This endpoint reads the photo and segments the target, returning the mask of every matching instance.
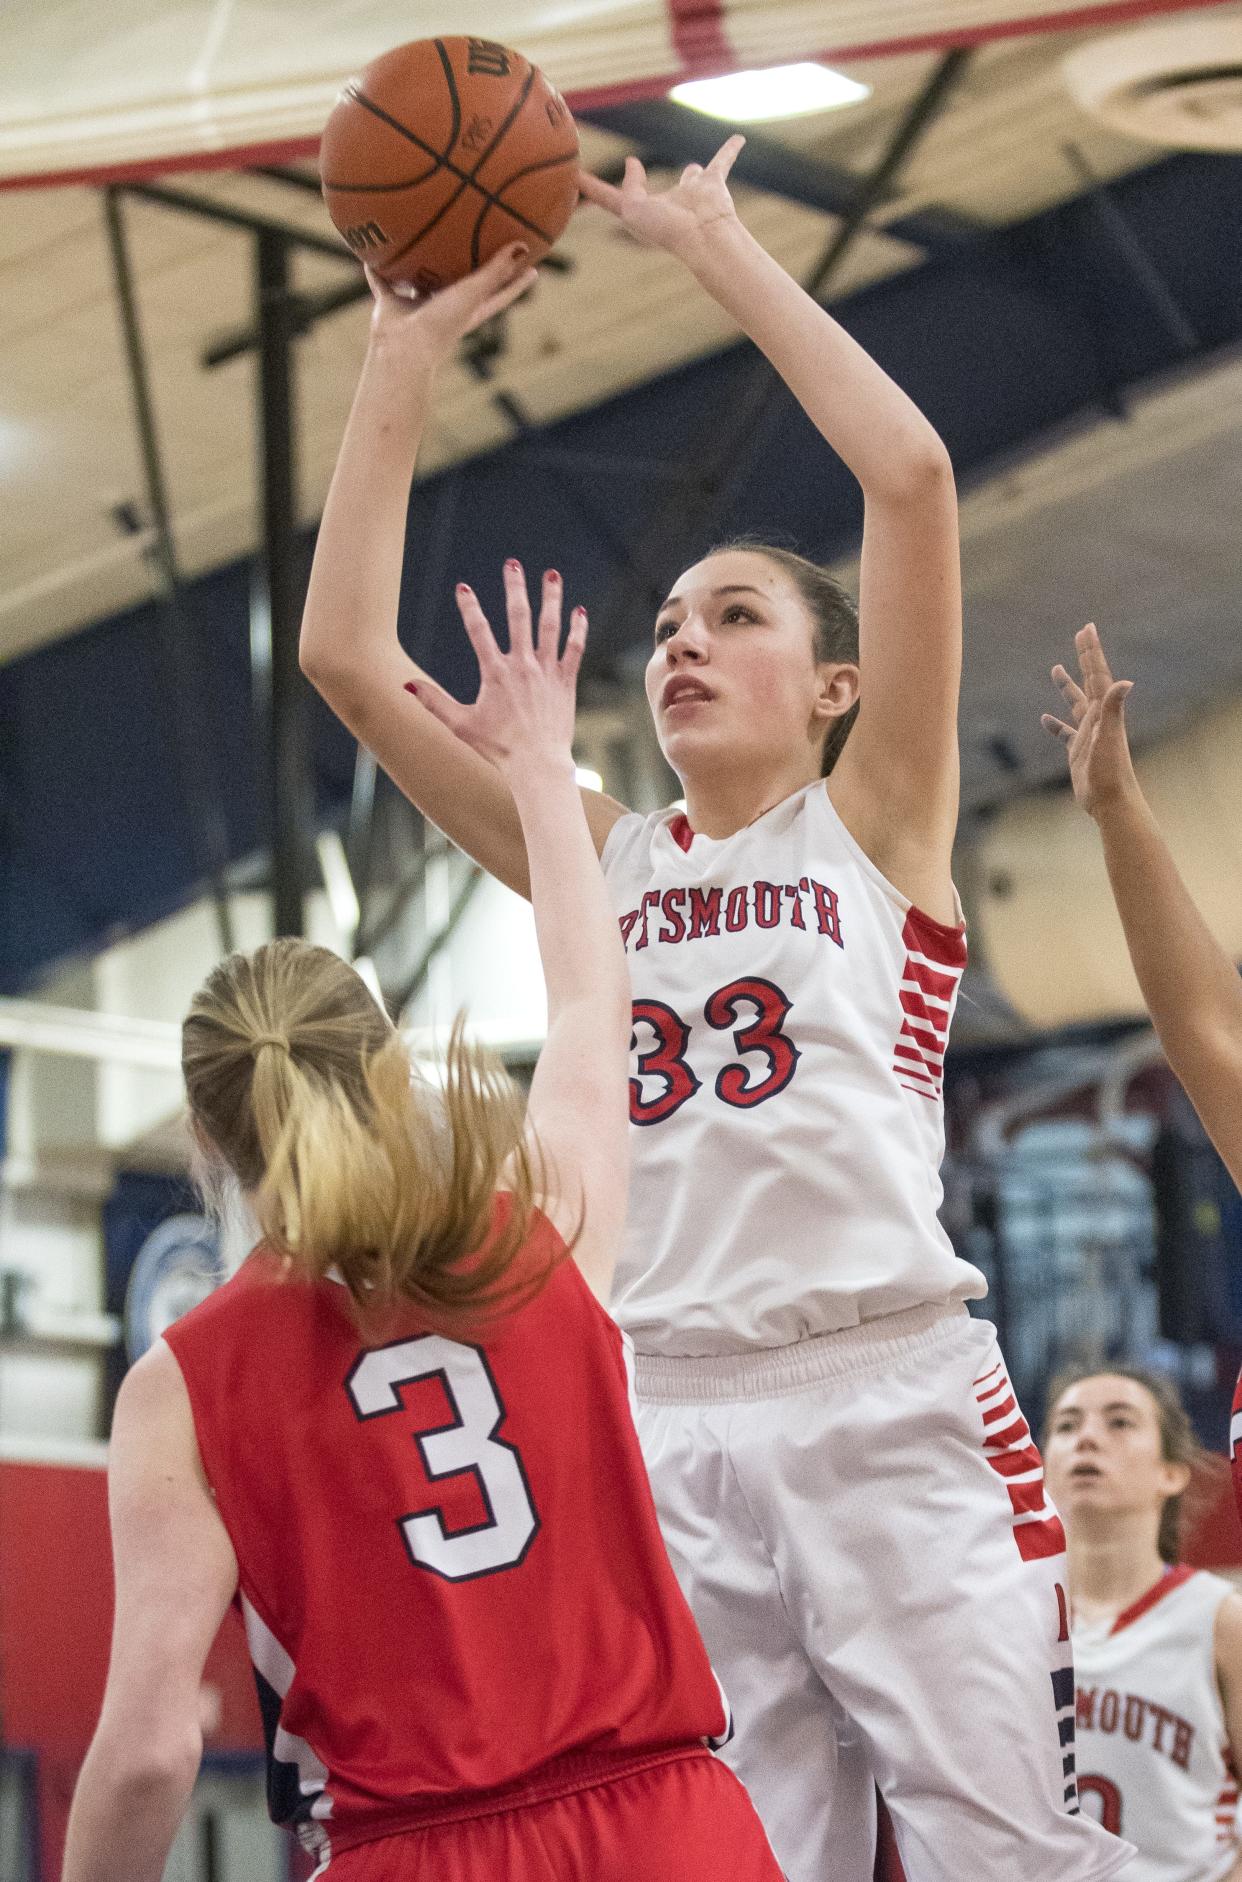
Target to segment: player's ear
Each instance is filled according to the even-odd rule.
[[[816,676],[816,691],[812,717],[815,722],[825,726],[832,720],[843,716],[858,699],[860,687],[860,669],[854,662],[824,662],[817,663]]]
[[[1166,1460],[1162,1465],[1162,1488],[1165,1496],[1170,1498],[1182,1495],[1190,1484],[1192,1474],[1190,1465]]]

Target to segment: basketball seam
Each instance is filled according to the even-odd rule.
[[[457,140],[461,126],[461,114],[460,99],[453,68],[442,39],[436,37],[433,42],[440,60],[449,95],[452,112],[452,130],[444,155],[451,151]]]
[[[504,213],[526,221],[500,198],[499,192],[506,190],[514,183],[532,174],[578,160],[576,152],[525,166],[496,186],[497,193],[496,197],[489,196],[478,213],[471,238],[471,259],[474,266],[478,267],[479,247],[482,228],[488,213],[495,207],[501,208]],[[526,223],[530,228],[536,225]]]
[[[460,186],[432,217],[384,262],[388,270],[422,240],[459,201],[467,188],[472,188],[485,198],[485,207],[497,207],[549,245],[551,238],[532,219],[495,197],[485,184],[478,181],[477,172],[494,152],[528,99],[537,75],[537,68],[530,66],[521,92],[496,134],[478,158],[472,171],[466,173],[445,156],[438,157],[439,164],[459,180]],[[377,117],[428,154],[436,155],[431,146],[358,89],[355,93],[356,100]]]
[[[431,167],[418,175],[401,182],[378,184],[354,184],[321,179],[321,188],[361,193],[389,193],[416,186],[428,180],[444,167],[460,132],[461,122],[460,106],[454,78],[441,41],[437,39],[433,42],[436,46],[444,67],[452,114],[450,131],[444,149],[438,152],[428,144],[419,145],[433,160]],[[355,83],[346,88],[345,96],[355,102],[368,106],[369,102]],[[393,128],[400,128],[393,120]]]

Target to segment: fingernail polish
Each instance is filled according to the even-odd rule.
[[[561,580],[560,573],[554,569],[547,571],[547,580],[551,583],[560,585]]]
[[[456,592],[459,594],[469,594],[473,592],[467,583],[462,582],[458,582],[456,586]]]
[[[409,693],[416,696],[418,695],[419,687],[413,682],[405,682],[403,689]]]
[[[521,563],[515,558],[509,558],[505,565],[508,571],[521,573]]]

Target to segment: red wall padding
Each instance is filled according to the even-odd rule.
[[[76,1775],[98,1717],[106,1677],[113,1593],[104,1470],[56,1464],[0,1462],[0,1712],[8,1745],[34,1751],[39,1759],[40,1845],[45,1882],[54,1882],[60,1873],[64,1830]],[[213,1689],[220,1719],[205,1741],[212,1751],[261,1751],[263,1737],[240,1619],[231,1611],[208,1660],[204,1683]]]

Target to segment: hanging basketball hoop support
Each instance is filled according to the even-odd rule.
[[[187,811],[196,869],[205,876],[215,912],[221,950],[230,953],[236,943],[226,877],[228,849],[226,823],[207,717],[202,702],[201,664],[183,603],[183,584],[173,532],[145,348],[119,191],[110,187],[104,191],[105,216],[152,531],[149,558],[158,578],[160,608],[157,641],[166,684],[165,709],[172,740],[174,767]]]
[[[293,291],[290,262],[298,246],[328,256],[349,268],[349,281],[332,297],[340,305],[366,291],[340,242],[271,217],[252,214],[179,188],[147,183],[118,185],[108,193],[113,203],[122,193],[185,214],[195,215],[251,236],[254,248],[254,319],[250,347],[257,355],[261,548],[252,595],[251,640],[256,699],[266,737],[269,816],[273,932],[281,936],[304,933],[304,902],[309,866],[307,839],[313,808],[305,719],[308,690],[298,665],[298,640],[304,584],[297,530],[296,463],[293,340],[314,322],[305,299]]]
[[[305,722],[305,683],[298,664],[298,643],[303,595],[296,530],[292,340],[289,321],[290,261],[288,238],[267,228],[255,236],[255,294],[260,335],[258,385],[263,553],[258,577],[268,603],[262,614],[268,638],[268,764],[271,828],[273,927],[275,935],[301,936],[304,931],[305,840],[310,821],[311,796]]]

